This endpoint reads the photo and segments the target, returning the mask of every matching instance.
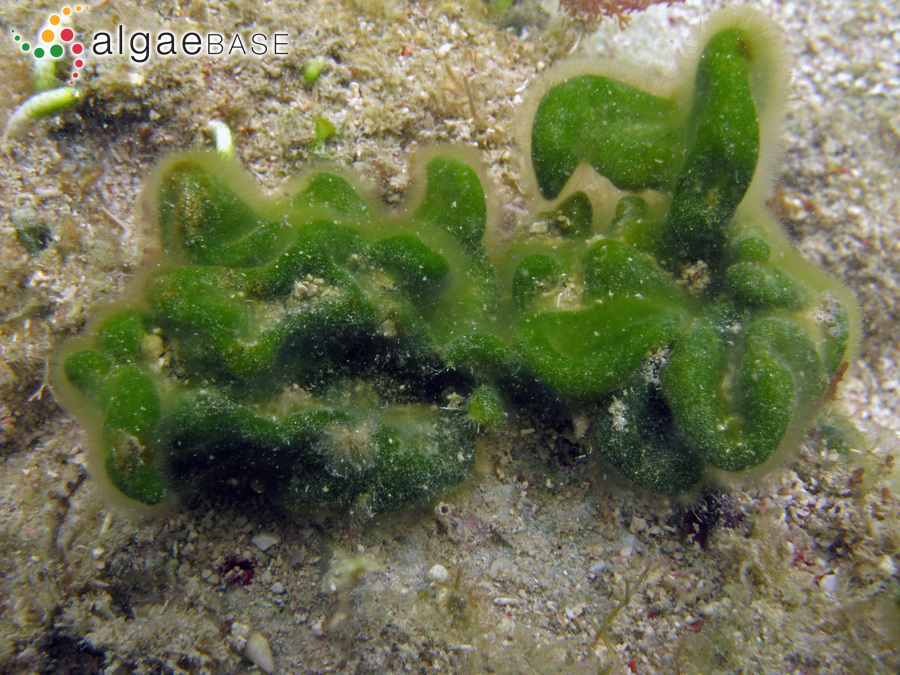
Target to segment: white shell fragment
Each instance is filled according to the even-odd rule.
[[[267,640],[261,633],[255,631],[249,634],[245,648],[245,655],[249,660],[266,673],[273,673],[275,670],[274,662],[270,647]]]

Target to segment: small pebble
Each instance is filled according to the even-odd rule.
[[[324,616],[320,616],[315,622],[311,624],[310,629],[314,636],[319,637],[323,637],[325,634],[325,629],[326,619]]]
[[[503,577],[509,576],[513,570],[513,564],[508,558],[498,557],[492,561],[488,571],[488,576],[495,581]]]
[[[599,576],[606,570],[607,566],[606,561],[601,560],[596,562],[589,568],[589,573],[595,577]]]
[[[272,593],[277,594],[283,594],[286,590],[282,583],[277,581],[272,584],[271,589]]]
[[[892,560],[890,556],[886,555],[882,557],[882,558],[878,566],[878,569],[888,576],[891,576],[896,573],[897,569]]]
[[[836,594],[838,583],[838,578],[836,573],[829,573],[819,579],[819,585],[823,590],[832,595]]]
[[[516,624],[514,620],[504,615],[500,620],[496,627],[497,633],[503,636],[511,636],[514,632],[516,628]]]
[[[230,629],[232,642],[238,650],[242,650],[245,648],[249,634],[249,628],[247,625],[237,622],[233,622]]]
[[[251,541],[258,548],[265,553],[271,547],[279,544],[281,540],[279,536],[268,532],[263,532],[253,537]]]
[[[568,619],[572,620],[582,615],[585,607],[585,603],[580,602],[571,607],[565,608],[564,613]]]
[[[449,577],[449,572],[446,567],[440,564],[435,564],[428,570],[428,577],[432,580],[439,583],[443,583],[447,581]]]

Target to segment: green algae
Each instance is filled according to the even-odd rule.
[[[413,504],[466,479],[474,461],[476,433],[499,426],[509,406],[527,406],[537,415],[592,414],[591,444],[625,477],[653,493],[678,494],[709,480],[711,470],[742,471],[763,464],[802,434],[857,342],[858,309],[852,294],[796,255],[753,192],[766,133],[760,83],[775,83],[770,46],[755,22],[737,15],[711,33],[680,96],[660,96],[602,73],[577,72],[543,87],[530,124],[531,167],[543,204],[533,216],[544,232],[490,252],[484,246],[492,200],[479,171],[467,154],[440,147],[429,153],[419,174],[423,188],[402,216],[387,215],[340,173],[321,171],[306,176],[300,189],[281,199],[265,200],[238,166],[208,154],[180,153],[161,165],[147,190],[163,251],[160,263],[136,283],[127,298],[92,321],[85,337],[61,348],[54,384],[68,409],[91,429],[101,472],[120,494],[148,506],[222,490],[262,492],[292,512],[328,506],[369,514]],[[617,189],[615,217],[603,223],[604,195],[572,178],[585,163]]]

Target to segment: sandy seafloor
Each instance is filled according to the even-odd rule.
[[[399,204],[411,183],[407,165],[413,150],[437,141],[478,147],[493,182],[501,229],[514,231],[523,208],[513,131],[516,111],[534,74],[574,51],[643,61],[664,75],[693,27],[723,2],[695,1],[638,15],[625,35],[607,22],[596,36],[524,10],[520,30],[500,29],[478,2],[194,1],[130,2],[107,0],[80,16],[75,26],[83,31],[123,23],[129,27],[290,32],[290,54],[283,58],[131,62],[117,57],[87,64],[82,105],[35,124],[0,161],[0,673],[252,672],[262,668],[287,673],[897,673],[900,668],[900,518],[894,457],[898,452],[897,295],[900,261],[900,37],[900,3],[835,0],[755,3],[781,27],[794,62],[783,136],[783,157],[771,203],[804,254],[854,287],[865,316],[863,345],[830,409],[863,431],[839,454],[812,435],[767,476],[725,486],[718,495],[722,517],[701,542],[689,535],[688,506],[641,494],[621,483],[573,437],[513,415],[499,433],[482,441],[473,480],[423,507],[366,521],[332,514],[288,519],[261,499],[251,503],[208,502],[146,521],[110,504],[87,473],[85,436],[42,384],[52,346],[81,328],[92,307],[121,293],[152,247],[138,207],[142,184],[155,162],[174,149],[210,145],[201,130],[209,119],[223,119],[235,132],[236,156],[268,191],[318,157],[349,165],[386,201]],[[17,52],[9,31],[35,32],[56,3],[4,1],[0,6],[0,117],[5,119],[30,91],[30,61]],[[45,251],[29,257],[16,241],[13,228],[29,217],[48,223],[54,239]],[[251,585],[227,585],[217,570],[230,554],[258,561]],[[324,115],[342,129],[322,150],[310,151],[314,119]],[[302,67],[318,55],[328,64],[314,89],[303,84]]]

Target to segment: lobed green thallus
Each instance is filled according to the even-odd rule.
[[[583,72],[550,84],[535,109],[529,135],[534,179],[547,207],[532,218],[536,234],[489,253],[484,244],[490,209],[481,179],[463,152],[437,148],[425,163],[422,195],[404,217],[385,217],[339,173],[320,171],[307,176],[300,191],[276,201],[246,191],[247,177],[218,156],[180,153],[160,167],[150,189],[164,260],[136,284],[134,299],[102,314],[86,337],[66,347],[59,358],[58,388],[93,434],[104,473],[119,492],[148,506],[209,491],[254,489],[295,512],[324,505],[374,513],[415,503],[469,476],[478,433],[499,423],[510,406],[529,406],[536,415],[591,414],[591,446],[635,484],[656,493],[681,494],[708,480],[715,469],[736,472],[760,465],[801,434],[845,367],[856,340],[857,306],[851,293],[797,256],[751,189],[761,153],[760,112],[775,81],[756,22],[737,15],[706,42],[686,96],[660,96],[606,75]],[[586,163],[615,188],[615,217],[605,223],[600,193],[574,184],[573,173]]]

